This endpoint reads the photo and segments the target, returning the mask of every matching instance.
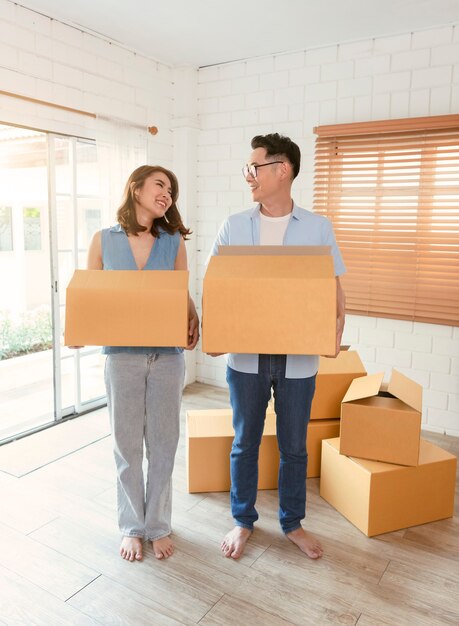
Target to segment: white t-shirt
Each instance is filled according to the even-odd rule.
[[[266,216],[260,212],[260,245],[282,245],[287,227],[292,213],[279,217],[274,217]]]

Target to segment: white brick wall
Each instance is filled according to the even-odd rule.
[[[198,73],[197,106],[199,125],[195,190],[198,206],[187,209],[187,215],[194,215],[196,236],[187,247],[196,246],[196,283],[199,304],[205,260],[220,224],[227,215],[252,205],[239,169],[250,151],[251,136],[275,131],[290,135],[302,147],[303,169],[294,186],[294,198],[308,209],[312,204],[314,137],[312,129],[316,125],[458,112],[459,104],[459,28],[443,27],[418,32],[275,55],[201,69]],[[172,166],[174,142],[172,114],[175,90],[171,68],[98,37],[42,16],[5,0],[0,0],[0,83],[3,90],[158,127],[160,132],[153,140],[154,159]],[[369,372],[384,370],[388,377],[392,365],[424,384],[424,427],[459,435],[459,328],[349,315],[344,340],[360,352]],[[94,137],[94,123],[92,119],[0,96],[2,121],[80,136]],[[225,385],[225,360],[221,357],[214,359],[196,352],[197,379],[209,383]]]
[[[174,87],[170,68],[115,44],[4,0],[0,0],[0,84],[2,90],[92,112],[120,118],[137,124],[154,125],[160,129],[156,141],[161,161],[172,162],[171,113]],[[94,119],[1,96],[0,101],[2,112],[1,121],[63,133],[94,137]]]
[[[459,28],[446,27],[388,37],[254,59],[218,67],[205,68],[198,71],[201,126],[218,132],[213,145],[216,150],[210,159],[201,162],[206,195],[198,209],[201,228],[205,228],[205,236],[200,239],[201,250],[198,255],[198,279],[204,275],[203,263],[220,223],[216,216],[234,213],[252,205],[239,169],[250,151],[250,140],[253,135],[275,131],[288,134],[301,146],[303,158],[302,171],[294,185],[293,194],[298,202],[309,209],[312,203],[313,181],[314,125],[344,123],[379,119],[455,113],[459,106]],[[444,326],[349,315],[343,341],[358,350],[369,372],[384,371],[387,379],[393,366],[424,386],[423,428],[459,435],[459,329]],[[225,385],[223,358],[209,360],[205,357],[197,362],[197,377],[204,382]],[[233,109],[230,125],[224,118],[219,119],[206,103],[209,98],[241,103],[241,110]],[[221,176],[214,175],[214,159],[224,161],[224,172],[231,180],[231,196],[223,193]],[[211,146],[209,134],[199,137],[200,146]],[[243,99],[226,100],[242,94]],[[227,155],[229,146],[231,151],[231,161]],[[230,173],[233,162],[236,171]]]

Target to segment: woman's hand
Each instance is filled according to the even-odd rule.
[[[188,323],[188,339],[189,343],[185,349],[190,350],[194,349],[199,339],[199,319],[194,307],[190,308],[190,313]]]

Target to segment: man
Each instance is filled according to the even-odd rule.
[[[280,460],[278,487],[279,491],[279,516],[281,527],[286,536],[312,559],[321,558],[323,550],[318,540],[302,528],[301,521],[305,516],[307,459],[306,446],[306,435],[319,360],[317,356],[229,354],[227,373],[235,434],[230,458],[231,476],[231,507],[236,526],[224,538],[220,548],[226,557],[239,558],[258,518],[255,508],[258,478],[258,453],[263,431],[265,415],[272,388],[274,393]],[[222,224],[210,255],[218,254],[218,245],[331,245],[337,285],[337,339],[335,357],[338,353],[344,325],[344,295],[338,278],[345,270],[330,222],[325,217],[317,215],[296,206],[291,196],[291,186],[300,169],[300,151],[298,146],[288,138],[275,134],[254,137],[251,143],[252,151],[248,164],[243,167],[243,174],[250,188],[256,207],[230,217]]]

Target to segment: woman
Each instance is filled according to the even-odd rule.
[[[184,375],[184,356],[181,347],[106,347],[102,349],[107,356],[105,368],[105,381],[114,442],[114,450],[117,472],[118,522],[123,537],[120,549],[121,556],[130,561],[142,559],[143,539],[152,541],[155,558],[162,559],[172,555],[171,526],[171,478],[179,434],[179,417]],[[174,174],[163,167],[145,165],[136,169],[127,180],[122,204],[117,213],[118,225],[95,233],[90,246],[88,257],[88,269],[121,270],[187,270],[187,259],[184,241],[190,232],[183,224],[176,203],[178,195],[178,183]],[[189,299],[189,351],[197,345],[199,325],[194,303]],[[144,442],[148,465],[145,487],[142,467]]]

